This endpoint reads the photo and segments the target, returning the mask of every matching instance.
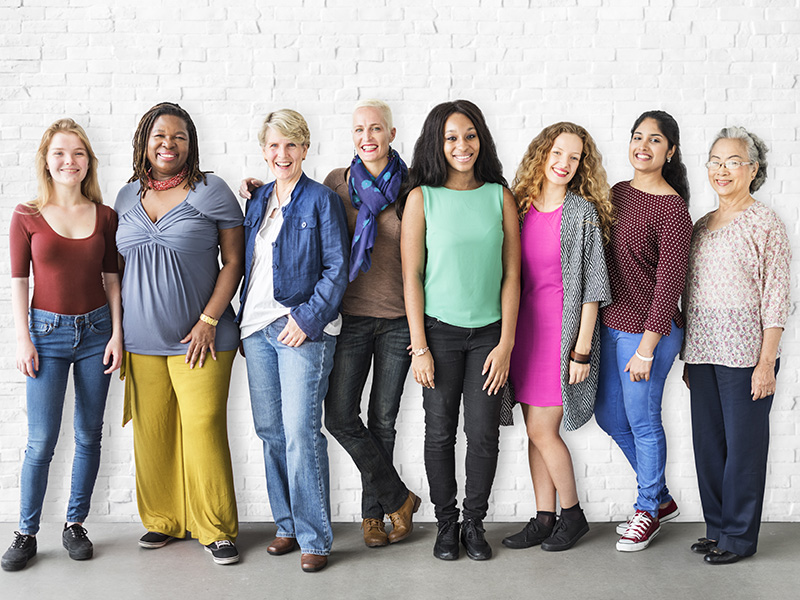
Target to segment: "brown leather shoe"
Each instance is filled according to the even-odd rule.
[[[294,550],[297,546],[295,538],[276,537],[267,549],[268,553],[276,556],[285,554]]]
[[[390,543],[395,543],[404,539],[410,535],[413,529],[412,515],[418,511],[422,500],[410,491],[408,497],[399,510],[388,515],[393,524],[393,529],[388,535],[388,539]]]
[[[328,557],[323,555],[309,554],[301,554],[301,567],[304,572],[316,572],[326,568],[328,561]]]
[[[366,518],[362,520],[362,528],[364,537],[364,541],[367,547],[377,547],[389,545],[389,540],[385,530],[385,525],[384,520],[372,518]]]

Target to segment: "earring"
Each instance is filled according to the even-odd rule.
[[[667,163],[671,163],[671,157],[667,157]]]

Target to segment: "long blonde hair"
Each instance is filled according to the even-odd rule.
[[[47,168],[47,156],[53,137],[58,133],[74,134],[80,139],[86,149],[89,159],[87,174],[81,183],[81,194],[92,202],[99,204],[103,203],[101,191],[97,175],[98,161],[84,129],[71,118],[63,118],[56,121],[47,128],[43,135],[35,157],[35,166],[38,188],[37,198],[26,203],[30,207],[39,211],[49,202],[53,194],[53,184],[52,177]]]
[[[559,122],[544,128],[530,143],[517,170],[512,186],[512,191],[517,201],[520,222],[530,209],[532,202],[541,194],[545,178],[544,168],[556,138],[563,133],[570,133],[578,136],[583,141],[583,148],[578,169],[567,187],[569,191],[581,196],[594,205],[599,215],[604,239],[608,242],[613,221],[613,206],[610,200],[610,191],[605,170],[602,165],[602,157],[589,133],[582,127],[570,122]]]

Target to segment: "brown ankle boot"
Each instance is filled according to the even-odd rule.
[[[364,533],[364,541],[367,547],[377,547],[389,545],[389,540],[385,531],[385,525],[382,519],[366,518],[362,520],[362,525],[361,527]]]
[[[413,529],[413,524],[412,520],[413,514],[418,511],[421,501],[413,492],[410,492],[406,500],[399,510],[388,515],[393,524],[393,528],[387,537],[390,543],[398,542],[404,539],[410,535]]]

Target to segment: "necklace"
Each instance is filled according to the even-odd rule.
[[[153,179],[151,175],[152,171],[152,167],[147,173],[148,179],[148,187],[155,191],[163,191],[171,189],[177,186],[186,179],[188,172],[188,166],[184,166],[182,170],[177,174],[170,178],[162,181]]]

